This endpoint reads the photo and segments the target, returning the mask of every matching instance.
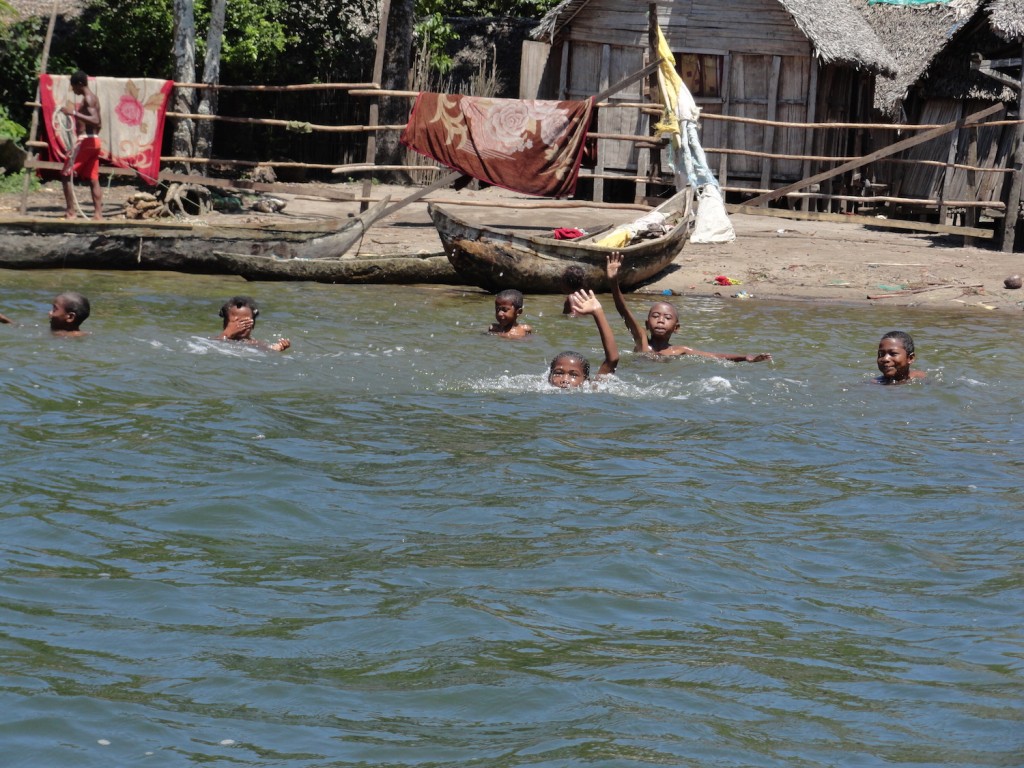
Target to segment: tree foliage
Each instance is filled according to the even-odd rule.
[[[416,16],[415,35],[430,56],[432,69],[442,74],[448,73],[454,63],[449,51],[459,37],[448,19],[455,17],[493,17],[540,18],[551,8],[558,4],[558,0],[416,0]]]

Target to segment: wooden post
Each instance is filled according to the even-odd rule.
[[[819,70],[817,57],[811,56],[809,60],[809,80],[805,119],[807,123],[814,123],[816,118],[818,74]],[[814,154],[815,130],[811,128],[805,131],[803,146],[805,156]],[[811,174],[811,161],[804,161],[802,165],[802,176],[806,177]],[[809,210],[812,204],[809,197],[800,201],[799,207],[804,210]]]
[[[973,169],[977,162],[978,128],[969,128],[968,133],[968,142],[965,162],[973,168],[967,172],[968,191],[970,199],[977,200],[978,196],[978,188],[977,173]],[[969,206],[965,211],[963,225],[971,229],[976,226],[978,216],[977,209]],[[964,236],[964,246],[969,247],[974,245],[974,238],[970,236]]]
[[[777,116],[778,93],[781,65],[781,56],[773,56],[771,73],[768,92],[768,98],[766,118],[770,121],[775,121]],[[771,188],[772,168],[772,159],[767,157],[762,159],[761,182],[761,188]],[[773,150],[775,134],[775,128],[772,124],[765,127],[763,138],[763,151],[770,154]]]
[[[599,146],[597,156],[597,164],[594,171],[596,176],[593,183],[592,197],[593,201],[604,202],[604,179],[599,177],[605,172],[605,154],[599,140]],[[599,90],[603,92],[609,87],[611,48],[609,44],[603,44],[601,51],[600,71],[599,78]],[[600,112],[598,112],[598,130],[600,130]]]
[[[950,136],[950,142],[947,154],[946,165],[943,172],[943,178],[941,188],[939,192],[938,223],[947,224],[948,208],[946,201],[950,197],[954,172],[954,166],[958,149],[958,143],[959,131],[953,131]],[[957,119],[963,116],[964,102],[958,102],[957,109]]]
[[[722,115],[731,115],[731,100],[732,55],[728,53],[724,56],[721,89],[722,87]],[[720,185],[724,187],[728,182],[728,154],[723,153],[719,159],[719,167],[717,177]],[[730,127],[728,123],[723,129],[721,136],[724,140],[722,145],[730,146],[729,137]]]
[[[1001,251],[1007,253],[1014,251],[1016,225],[1018,220],[1022,186],[1024,182],[1024,130],[1024,124],[1018,124],[1014,132],[1013,149],[1013,170],[1007,198],[1001,235]],[[1021,88],[1018,92],[1018,121],[1024,111],[1024,50],[1022,50]]]
[[[40,65],[40,76],[46,73],[47,69],[49,52],[53,35],[58,6],[58,0],[54,0],[46,34]],[[29,134],[30,143],[37,140],[40,107],[34,107],[31,120]],[[29,174],[25,173],[23,180],[23,187],[20,213],[23,215],[27,215],[27,203],[30,181]],[[40,102],[40,87],[37,80],[36,102]],[[34,160],[37,154],[33,153],[29,159]]]
[[[569,90],[568,79],[568,72],[570,52],[570,41],[568,37],[562,42],[560,63],[558,96],[559,100],[564,100],[568,99]]]
[[[648,7],[648,66],[656,64],[660,70],[660,62],[658,40],[658,34],[659,22],[656,2],[649,2]],[[647,94],[641,86],[640,102],[645,103],[649,101],[653,103],[654,97],[659,91],[658,69],[654,69],[647,77]],[[663,169],[661,149],[657,150],[657,158],[653,157],[655,150],[651,149],[649,155],[648,175],[652,177],[655,171],[660,177]],[[651,194],[650,185],[645,185],[645,197]],[[635,200],[640,196],[634,195]],[[679,129],[684,130],[681,124]]]
[[[372,79],[380,88],[383,71],[387,26],[390,13],[390,0],[382,0],[380,14]],[[373,164],[376,158],[376,131],[370,131],[367,140],[366,163]],[[369,108],[368,123],[369,127],[376,127],[379,119],[379,106],[378,97],[373,97]],[[361,193],[362,198],[369,198],[372,188],[372,176],[367,176],[363,181]],[[365,212],[370,204],[364,200],[360,205],[360,212]]]

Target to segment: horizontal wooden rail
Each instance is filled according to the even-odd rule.
[[[318,90],[334,90],[373,89],[379,87],[374,83],[319,83],[284,85],[232,85],[200,83],[187,83],[175,82],[173,87],[185,89],[234,91],[271,92],[311,91]]]
[[[852,214],[840,214],[825,212],[799,211],[776,208],[752,208],[740,205],[726,204],[726,210],[733,215],[740,214],[793,220],[816,221],[826,221],[885,229],[898,229],[990,239],[994,237],[994,230],[976,227],[964,227],[952,225],[894,219],[880,219],[875,217]]]
[[[323,125],[310,123],[303,121],[274,119],[270,118],[255,118],[233,117],[218,115],[189,113],[167,112],[166,116],[170,118],[177,118],[243,124],[264,125],[282,127],[300,132],[320,132],[347,133],[390,130],[403,130],[406,125],[385,125],[373,126],[351,125]]]
[[[879,130],[923,131],[942,127],[942,124],[885,124],[857,123],[814,123],[773,121],[761,119],[718,114],[702,113],[700,118],[703,119],[795,129],[856,129]],[[1005,125],[1015,125],[1024,123],[1021,119],[1007,121],[989,121],[965,123],[962,127],[971,127]]]
[[[375,97],[380,96],[397,97],[414,98],[418,96],[421,91],[395,90],[388,90],[376,88],[369,88],[365,89],[355,89],[348,92],[354,96],[371,96]]]
[[[901,204],[931,206],[936,207],[940,205],[952,208],[985,208],[993,210],[1005,210],[1005,204],[999,201],[941,201],[932,199],[912,198],[904,198],[888,196],[866,196],[831,194],[816,192],[790,192],[783,196],[788,198],[805,199],[820,199],[853,202],[864,204],[879,202],[889,202]],[[752,187],[741,187],[728,185],[721,188],[725,191],[746,194],[762,194],[771,190]]]

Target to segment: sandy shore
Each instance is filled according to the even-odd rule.
[[[962,238],[864,227],[856,224],[802,221],[736,214],[731,217],[738,238],[732,243],[719,245],[688,244],[669,270],[643,290],[659,293],[667,289],[684,296],[720,296],[727,299],[743,292],[753,300],[787,300],[912,307],[917,306],[973,311],[1020,311],[1024,305],[1024,290],[1007,290],[1002,282],[1008,276],[1024,272],[1021,254],[1006,254],[987,248],[961,246]],[[638,213],[627,208],[560,207],[495,188],[483,190],[441,191],[428,196],[427,200],[471,204],[465,215],[490,224],[516,226],[588,226],[632,220]],[[365,236],[359,252],[374,253],[441,252],[441,244],[421,201],[376,224]],[[326,201],[313,194],[320,188],[339,195],[361,193],[360,183],[333,185],[309,185],[309,194],[281,194],[288,206],[280,214],[260,214],[250,211],[233,215],[271,224],[276,220],[343,218],[358,212],[358,202]],[[52,182],[29,196],[29,214],[56,218],[64,212],[60,185]],[[135,188],[127,185],[108,188],[104,206],[107,217],[116,217]],[[21,195],[0,195],[0,221],[20,211]],[[409,194],[409,187],[373,185],[371,196],[399,199]],[[739,282],[735,286],[720,286],[714,280],[720,274]],[[77,189],[83,208],[91,214],[87,190]]]

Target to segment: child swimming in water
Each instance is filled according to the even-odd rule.
[[[605,358],[598,371],[597,376],[613,374],[620,358],[613,332],[605,316],[602,306],[593,291],[579,290],[569,297],[573,313],[577,315],[592,315],[597,326],[604,350]],[[590,363],[585,357],[575,351],[565,351],[558,354],[550,363],[548,379],[549,384],[563,389],[580,387],[590,379]]]
[[[88,333],[80,330],[80,325],[90,316],[90,304],[88,299],[79,292],[66,292],[56,296],[53,300],[51,309],[48,314],[51,333],[56,336],[84,336]]]
[[[915,358],[915,346],[912,337],[906,332],[893,330],[885,334],[880,341],[878,346],[876,363],[881,375],[874,380],[879,384],[901,384],[913,379],[921,379],[926,377],[925,371],[911,371],[911,365]]]
[[[219,315],[223,320],[223,331],[214,339],[236,341],[253,345],[265,350],[286,351],[291,345],[288,339],[282,338],[277,342],[271,344],[254,339],[251,335],[259,310],[254,300],[246,296],[235,296],[227,301],[219,311]]]
[[[626,304],[618,282],[618,272],[622,262],[622,255],[616,252],[608,256],[606,274],[611,285],[615,306],[623,319],[635,342],[634,352],[658,356],[670,356],[693,355],[727,360],[734,362],[751,362],[772,361],[769,353],[747,354],[720,353],[703,351],[684,346],[670,344],[670,337],[679,327],[677,309],[669,302],[658,302],[652,305],[649,311],[645,326],[650,335],[646,334]]]
[[[513,289],[507,289],[495,295],[495,316],[496,322],[488,328],[488,333],[506,338],[522,338],[532,333],[532,326],[518,323],[518,318],[522,314],[524,305],[524,297],[520,291]]]

